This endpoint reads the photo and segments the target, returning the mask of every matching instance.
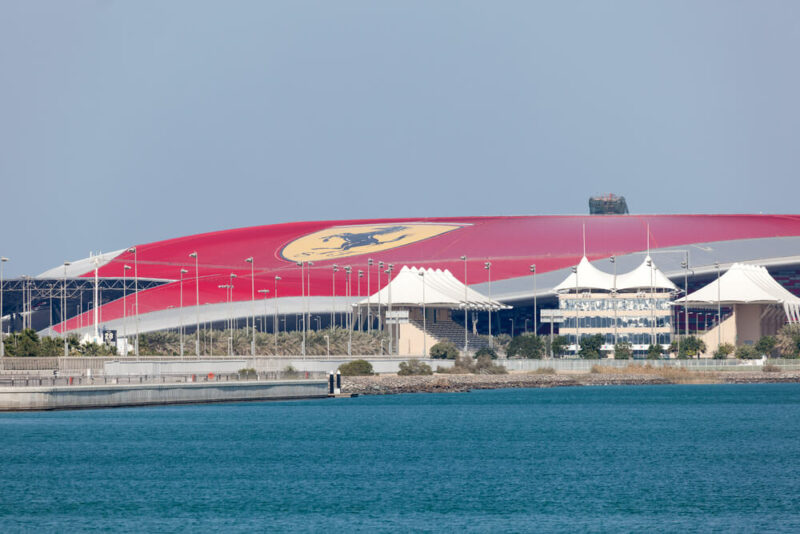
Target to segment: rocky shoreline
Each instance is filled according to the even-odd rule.
[[[384,375],[353,377],[342,377],[342,392],[361,395],[380,395],[406,393],[466,392],[481,389],[522,388],[540,388],[578,386],[632,385],[693,384],[714,384],[783,383],[800,382],[800,372],[767,373],[763,372],[725,372],[642,374],[608,373],[556,374],[517,373],[504,375],[457,375],[447,374],[428,376],[408,376]]]

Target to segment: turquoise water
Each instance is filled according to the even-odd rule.
[[[310,401],[185,406],[0,415],[0,531],[145,531],[468,531],[473,532],[571,531],[726,532],[735,531],[800,532],[800,384],[603,387],[481,391],[464,394],[425,394]]]

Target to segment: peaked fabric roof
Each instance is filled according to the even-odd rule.
[[[679,289],[655,266],[649,254],[640,265],[632,271],[617,275],[616,290],[646,289],[653,288],[673,291]],[[577,273],[572,273],[562,282],[555,287],[555,291],[567,291],[576,289],[581,290],[593,290],[612,291],[615,287],[614,275],[600,270],[589,262],[584,255],[577,267]]]
[[[424,302],[425,306],[447,308],[464,308],[465,287],[466,287],[467,309],[505,309],[510,308],[497,301],[490,299],[478,292],[467,287],[452,275],[449,270],[419,269],[413,267],[404,266],[393,280],[379,291],[357,304],[364,305],[368,303],[377,304],[380,295],[380,300],[385,303],[389,302],[389,292],[391,287],[391,301],[394,306],[422,306]],[[423,299],[423,283],[424,285],[424,301]]]
[[[678,290],[677,286],[658,269],[652,261],[651,257],[648,255],[640,265],[634,270],[624,274],[617,276],[617,290],[641,289],[646,288],[661,289],[673,291]]]
[[[555,291],[568,291],[572,289],[592,289],[610,291],[613,287],[613,275],[600,270],[590,263],[587,258],[583,256],[576,268],[576,272],[571,273],[566,279],[554,288]]]
[[[800,298],[796,297],[777,282],[768,272],[765,267],[736,263],[724,274],[718,279],[683,298],[675,300],[675,304],[685,304],[699,306],[717,305],[717,300],[722,305],[747,304],[763,304],[782,305],[789,322],[800,322]]]

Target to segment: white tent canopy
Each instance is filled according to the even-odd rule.
[[[646,289],[650,288],[673,291],[678,290],[677,286],[656,267],[649,255],[648,255],[640,265],[632,271],[618,276],[616,286],[617,290]]]
[[[647,289],[651,288],[673,291],[678,289],[655,265],[649,255],[644,260],[641,265],[632,271],[618,275],[615,282],[614,275],[602,271],[590,263],[585,255],[580,261],[576,268],[576,272],[571,273],[566,279],[553,289],[557,292],[561,292],[573,290],[597,290],[611,292],[616,286],[616,290]]]
[[[360,301],[358,305],[376,304],[380,301],[386,305],[389,301],[389,294],[391,290],[391,301],[393,306],[422,306],[448,308],[465,308],[465,287],[466,289],[466,306],[469,309],[493,310],[509,308],[500,302],[492,300],[478,292],[467,287],[452,275],[449,270],[431,269],[419,269],[413,267],[404,266],[391,282],[367,299]],[[424,301],[423,298],[423,283],[424,285]]]
[[[716,306],[719,300],[720,305],[728,306],[738,304],[755,304],[782,305],[788,320],[793,323],[800,322],[800,298],[796,297],[777,282],[768,272],[765,267],[736,263],[723,275],[709,284],[683,298],[676,300],[674,304],[701,307]]]
[[[566,279],[554,288],[555,291],[567,291],[577,289],[611,291],[614,283],[613,276],[600,270],[590,263],[584,255],[577,266],[576,272],[572,272]]]

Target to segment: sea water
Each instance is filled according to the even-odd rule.
[[[741,531],[800,532],[800,384],[696,385],[499,390],[454,394],[414,394],[346,399],[0,414],[0,531],[198,532],[307,531],[313,532],[438,531],[499,532],[552,531],[631,532]]]

